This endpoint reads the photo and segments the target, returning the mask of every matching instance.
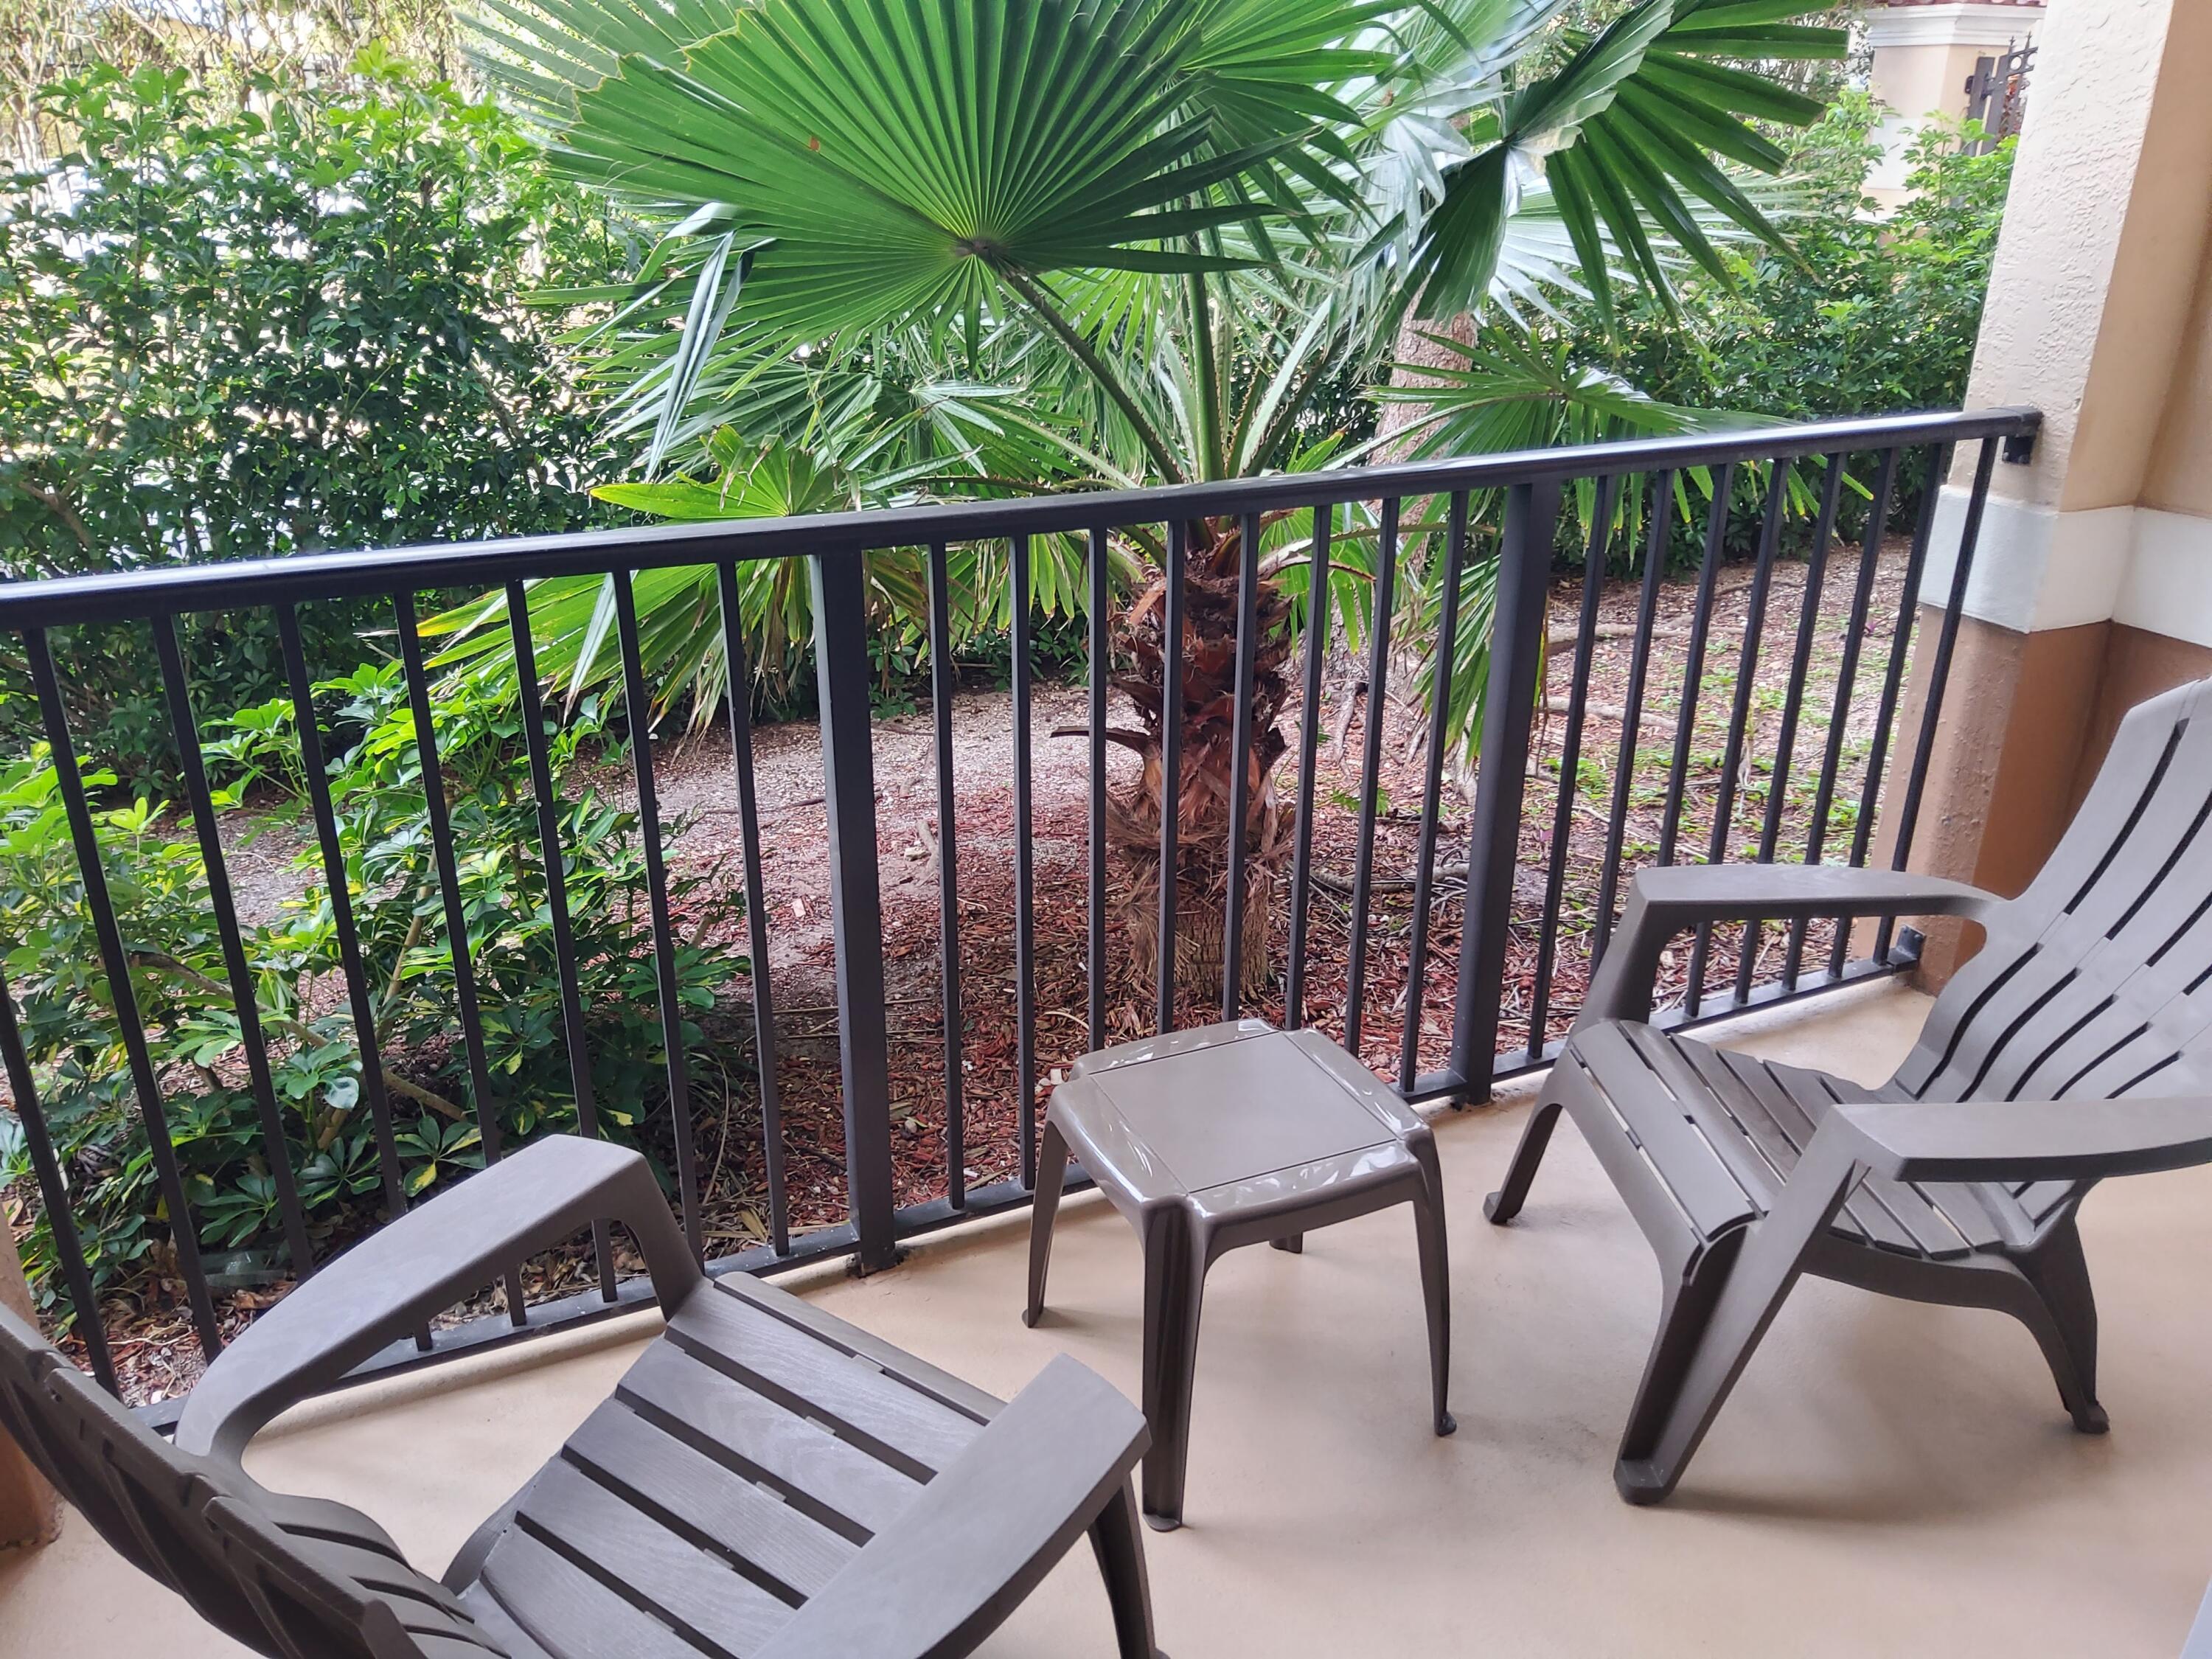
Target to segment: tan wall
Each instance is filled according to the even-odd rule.
[[[2212,518],[2212,228],[2208,228],[2191,314],[2182,334],[2163,418],[2140,497],[2142,505]],[[2212,106],[2212,87],[2206,88],[2206,103]]]
[[[1938,113],[1954,118],[1963,117],[1967,108],[1966,82],[1980,57],[1995,55],[2002,49],[1972,44],[1885,46],[1875,53],[1869,74],[1869,90],[1880,102],[1899,115],[1914,118]]]
[[[1969,408],[2026,403],[2043,409],[2046,422],[2033,468],[1999,470],[1996,493],[2067,511],[2134,503],[2142,495],[2180,357],[2177,348],[2198,307],[2212,182],[2212,6],[2207,0],[2069,0],[2054,9],[2042,31],[2043,53],[1966,399]],[[1971,447],[1962,447],[1952,482],[1967,483],[1974,460]]]
[[[32,1547],[51,1541],[58,1533],[61,1512],[56,1494],[5,1433],[0,1431],[0,1550]],[[23,1320],[35,1322],[31,1297],[5,1211],[0,1209],[0,1304]]]
[[[2092,719],[2110,631],[2108,623],[2022,634],[1968,617],[1960,625],[1909,862],[1913,869],[1942,873],[2010,897],[2026,888],[2064,830],[2074,804],[2076,767]],[[1941,608],[1923,605],[1918,625],[1919,649],[1900,708],[1873,862],[1887,866],[1897,842],[1898,818],[1926,707],[1934,641],[1943,620]],[[1979,945],[1979,930],[1954,922],[1929,921],[1922,957],[1923,978],[1938,984]],[[1860,948],[1870,948],[1872,929],[1862,929]]]
[[[2138,703],[2190,681],[2212,677],[2212,648],[2118,623],[2112,624],[2095,699],[2082,742],[2081,759],[2073,792],[2076,805],[2093,782],[2123,716]]]
[[[2176,408],[2181,341],[2189,334],[2203,293],[2205,236],[2212,222],[2212,85],[2204,77],[2212,65],[2212,3],[2181,0],[2174,7],[2106,309],[2067,481],[2057,504],[2063,510],[2136,502],[2145,495],[2153,456],[2165,448],[2164,433],[2176,420],[2204,414],[2185,395]]]
[[[2143,698],[2212,672],[2212,0],[2057,0],[2043,26],[2033,97],[1966,404],[2033,404],[2046,417],[2032,466],[1998,468],[1969,612],[1961,629],[1911,865],[2015,893],[2039,868],[2093,779],[2123,714]],[[1973,940],[1931,933],[1927,976],[1939,983]],[[1917,732],[1925,651],[1900,733]],[[1976,454],[1962,446],[1953,489],[1970,480]]]

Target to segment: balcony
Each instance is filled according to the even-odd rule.
[[[1113,1039],[1243,1013],[1312,1024],[1433,1121],[1444,1172],[1458,1433],[1431,1434],[1410,1224],[1397,1210],[1316,1232],[1302,1255],[1251,1249],[1224,1258],[1208,1282],[1186,1526],[1146,1542],[1162,1646],[1182,1658],[1314,1653],[2174,1655],[2212,1571],[2212,1169],[2115,1182],[2081,1215],[2100,1310],[2108,1437],[2075,1434],[2021,1324],[1807,1279],[1790,1298],[1687,1478],[1667,1504],[1632,1510],[1612,1479],[1622,1419],[1645,1361],[1660,1281],[1650,1251],[1589,1145],[1564,1131],[1510,1229],[1481,1219],[1638,868],[1699,861],[1844,864],[1961,878],[2011,893],[2053,843],[2122,709],[2212,668],[2212,283],[2197,222],[2212,130],[2191,105],[2212,33],[2164,0],[2053,18],[2052,77],[2007,231],[1966,415],[1929,414],[1144,491],[141,573],[0,588],[0,674],[27,665],[55,753],[75,720],[67,651],[107,648],[187,759],[238,710],[194,708],[192,617],[257,612],[300,785],[290,897],[320,887],[337,941],[289,1032],[255,1034],[243,878],[222,890],[237,823],[188,767],[164,830],[197,845],[208,902],[181,907],[213,964],[202,1006],[228,995],[240,1045],[213,1068],[149,1065],[131,985],[146,941],[88,878],[117,832],[65,767],[47,814],[77,931],[81,1004],[115,1033],[95,1081],[149,1166],[140,1182],[153,1264],[124,1286],[84,1198],[96,1170],[47,1136],[76,1054],[14,1012],[41,964],[15,951],[0,966],[1,1120],[24,1146],[11,1198],[46,1223],[36,1271],[55,1313],[75,1312],[70,1353],[159,1430],[197,1374],[289,1279],[320,1266],[469,1161],[426,1151],[386,1097],[375,1047],[416,933],[364,970],[374,878],[354,875],[368,838],[331,798],[325,763],[366,724],[310,675],[300,641],[319,605],[377,605],[404,638],[425,598],[604,580],[610,623],[607,702],[631,744],[592,780],[620,797],[636,853],[625,986],[594,1011],[580,995],[574,929],[602,918],[554,915],[533,1096],[491,1074],[454,890],[471,848],[441,803],[434,661],[390,666],[384,709],[405,726],[417,817],[413,899],[454,994],[390,1088],[421,1091],[427,1074],[464,1152],[520,1103],[514,1137],[570,1126],[645,1146],[715,1274],[766,1274],[887,1340],[1002,1396],[1064,1352],[1141,1396],[1139,1246],[1095,1193],[1061,1213],[1049,1314],[1018,1319],[1036,1151],[1056,1072]],[[418,1339],[398,1342],[258,1440],[248,1460],[270,1486],[358,1506],[433,1571],[603,1398],[659,1324],[636,1263],[599,1239],[507,1273]],[[1661,1018],[1723,1045],[1872,1082],[1888,1075],[1972,932],[1818,921],[1746,935],[1731,925],[1684,939],[1662,965]],[[1200,833],[1169,747],[1155,817],[1109,848],[1109,790],[1126,804],[1137,771],[1108,738],[1142,708],[1114,678],[1105,612],[1110,551],[1141,545],[1163,580],[1158,640],[1182,639],[1197,550],[1221,554],[1211,573],[1218,748],[1249,750],[1258,648],[1280,643],[1279,760],[1240,767]],[[739,710],[726,749],[672,780],[672,733],[628,730],[655,687],[641,667],[634,616],[641,585],[697,569],[696,623],[736,643],[726,617],[739,576],[771,563],[813,580],[811,719],[753,733]],[[0,1559],[0,1656],[242,1653],[70,1516],[57,1542]],[[1014,666],[1002,696],[962,692],[947,672],[887,720],[872,695],[868,560],[901,558],[940,641],[950,560],[1004,558]],[[729,825],[724,876],[747,912],[716,943],[751,960],[717,986],[719,1111],[686,1074],[675,969],[700,920],[683,902],[690,872],[647,850],[703,802]],[[587,831],[543,752],[560,712],[531,673],[515,682],[526,716],[499,744],[517,861],[540,873]],[[1006,1656],[1104,1653],[1110,1642],[1097,1577],[1080,1549],[989,1640]],[[1310,607],[1255,642],[1263,528],[1268,575],[1348,576],[1406,637],[1316,648]],[[267,1182],[257,1232],[192,1185],[198,1103],[223,1091]],[[1054,538],[1093,623],[1055,673],[1033,665],[1023,560],[1030,538]],[[362,1098],[318,1119],[277,1104],[266,1074],[306,1048],[307,1022]],[[1449,708],[1425,677],[1422,653],[1480,640],[1491,653],[1486,710]],[[610,1002],[630,1022],[630,1092],[599,1097],[577,1036]],[[325,1125],[353,1138],[348,1193],[297,1189]],[[1283,833],[1264,880],[1248,883],[1246,830],[1278,809]],[[1211,908],[1158,881],[1196,848]],[[483,607],[526,658],[532,614]],[[759,864],[772,833],[811,841],[805,860]],[[1156,872],[1149,899],[1120,903],[1132,869]]]
[[[145,617],[188,763],[195,726],[170,618],[225,606],[276,612],[325,880],[361,854],[317,780],[324,723],[300,659],[298,611],[336,594],[392,594],[404,629],[417,592],[602,572],[619,598],[641,571],[805,557],[815,581],[824,872],[828,1024],[797,1030],[762,992],[793,962],[750,907],[759,1075],[814,1084],[747,1096],[745,1165],[767,1181],[768,1238],[729,1249],[710,1231],[725,1163],[684,1113],[627,1127],[668,1155],[672,1198],[714,1273],[769,1273],[873,1334],[1003,1396],[1063,1351],[1139,1396],[1139,1247],[1096,1194],[1078,1195],[1062,1218],[1050,1316],[1034,1331],[1018,1320],[1036,1131],[1055,1067],[1104,1036],[1255,1012],[1337,1036],[1436,1123],[1452,1240],[1456,1437],[1429,1432],[1407,1224],[1395,1210],[1316,1234],[1304,1255],[1239,1251],[1212,1276],[1191,1440],[1188,1528],[1151,1549],[1161,1641],[1172,1652],[1881,1653],[1908,1628],[1916,1650],[2172,1652],[2212,1560],[2212,1431],[2199,1407],[2212,1331],[2172,1315],[2212,1225],[2212,1173],[2146,1177],[2092,1200],[2084,1221],[2101,1297],[2109,1439],[2073,1435],[2023,1328],[1992,1314],[1891,1302],[1812,1280],[1793,1298],[1675,1500],[1656,1513],[1620,1504],[1610,1468],[1658,1301],[1649,1251],[1586,1145],[1565,1133],[1521,1224],[1500,1231],[1480,1218],[1638,864],[1759,860],[1906,868],[1955,765],[1942,744],[1991,483],[2026,460],[2039,417],[2005,410],[1863,421],[1115,495],[245,565],[24,586],[0,595],[0,629],[21,630],[58,755],[70,736],[48,632]],[[1492,558],[1492,688],[1472,775],[1447,785],[1445,709],[1379,647],[1365,702],[1426,739],[1409,757],[1380,721],[1328,757],[1318,666],[1282,714],[1281,823],[1297,845],[1246,975],[1238,907],[1160,908],[1156,959],[1108,930],[1106,658],[1096,628],[1078,684],[1041,688],[1024,672],[989,714],[1011,762],[954,764],[955,688],[939,676],[933,724],[870,719],[861,554],[921,542],[940,607],[947,548],[1030,535],[1085,534],[1095,574],[1108,533],[1163,523],[1172,570],[1194,525],[1239,525],[1249,584],[1262,516],[1311,509],[1312,570],[1334,569],[1328,526],[1422,536],[1449,572]],[[600,1401],[656,1324],[642,1279],[591,1279],[583,1252],[386,1352],[258,1442],[251,1465],[265,1485],[356,1505],[433,1571]],[[1927,1016],[1919,933],[1819,922],[1686,935],[1662,968],[1665,1024],[1700,1024],[1725,1044],[1878,1084],[1905,1055]],[[235,1652],[76,1522],[49,1548],[0,1567],[0,1652],[105,1656],[150,1631],[174,1655]],[[1655,549],[1679,477],[1747,470],[1766,506],[1741,577],[1719,582],[1728,492],[1715,491],[1694,574],[1549,579],[1573,483],[1643,503]],[[178,1411],[72,1271],[73,1194],[52,1155],[32,1146],[87,1364],[163,1426]],[[1100,1649],[1097,1581],[1079,1559],[1018,1611],[987,1651],[1071,1655]],[[416,647],[402,653],[436,884],[451,905],[465,842],[441,808],[428,671]],[[760,876],[760,778],[790,763],[739,724],[731,740],[750,897],[794,900]],[[946,855],[904,872],[884,804],[915,791],[914,755],[935,769]],[[182,1247],[180,1302],[210,1352],[252,1311]],[[649,963],[672,963],[690,925],[653,869],[638,940]],[[1089,761],[1040,782],[1032,758],[1040,724],[1082,712]],[[507,754],[548,852],[561,846],[559,804],[537,748]],[[1899,534],[1883,509],[1908,465],[1935,479],[1955,448],[1969,489],[1923,495]],[[959,902],[981,846],[1011,848],[1010,915]],[[1253,608],[1227,636],[1237,743],[1251,742]],[[65,766],[58,786],[82,871],[100,826]],[[943,1098],[899,1117],[893,1057],[914,1055]],[[1832,533],[1849,465],[1876,482],[1861,532]],[[644,842],[654,841],[655,741],[630,745]],[[153,1117],[188,1109],[189,1081],[177,1073],[137,1082]],[[842,1129],[833,1164],[790,1157],[793,1124]],[[1176,942],[1205,929],[1224,942],[1194,991]],[[1787,512],[1793,472],[1821,505],[1809,543]],[[186,769],[203,850],[223,827]],[[0,1022],[11,1078],[32,1077],[15,1020]],[[577,950],[559,920],[558,977],[574,998]],[[641,702],[635,625],[623,627],[626,694]],[[1039,866],[1070,902],[1040,927]],[[34,1137],[46,1121],[36,1089],[10,1102]],[[467,1100],[498,1102],[472,1049]],[[1158,867],[1176,867],[1170,784]],[[461,997],[458,1028],[481,1043],[482,1006]],[[992,1018],[1012,1041],[962,1044]],[[674,1031],[665,975],[652,1016]]]
[[[1402,1210],[1316,1234],[1302,1257],[1252,1249],[1224,1258],[1212,1281],[1194,1412],[1188,1524],[1149,1550],[1162,1643],[1174,1654],[1434,1653],[1596,1654],[2176,1653],[2212,1559],[2212,1420],[2203,1409],[2212,1326],[2182,1317],[2212,1242],[2212,1170],[2139,1179],[2092,1197],[2081,1221],[2099,1274],[2109,1437],[2072,1434],[2027,1334],[1997,1315],[1904,1304],[1809,1280],[1790,1301],[1677,1498],[1660,1510],[1630,1510],[1613,1495],[1609,1463],[1651,1327],[1657,1284],[1637,1230],[1577,1136],[1563,1133],[1521,1225],[1483,1226],[1479,1204],[1509,1157],[1531,1086],[1516,1083],[1491,1107],[1438,1116],[1458,1300],[1454,1438],[1428,1433],[1420,1359],[1424,1338]],[[337,1394],[273,1429],[248,1461],[266,1483],[362,1505],[433,1568],[602,1400],[656,1316],[648,1314]],[[897,1273],[860,1281],[827,1267],[787,1280],[847,1318],[1004,1395],[1064,1351],[1137,1393],[1138,1251],[1131,1231],[1094,1196],[1070,1201],[1055,1249],[1054,1313],[1034,1332],[1019,1324],[1024,1228],[1018,1216],[977,1221],[919,1242]],[[142,1648],[185,1659],[240,1654],[76,1524],[54,1547],[0,1568],[0,1653],[94,1659]],[[1918,1031],[1926,999],[1889,983],[1719,1027],[1728,1045],[1864,1077],[1884,1075]],[[982,1650],[1012,1657],[1103,1653],[1107,1630],[1096,1573],[1079,1550]]]

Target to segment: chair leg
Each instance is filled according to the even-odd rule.
[[[1421,1276],[1429,1340],[1434,1431],[1438,1437],[1455,1433],[1457,1425],[1447,1406],[1450,1353],[1450,1309],[1445,1208],[1436,1152],[1432,1142],[1414,1146],[1413,1152],[1422,1168],[1422,1188],[1413,1200]]]
[[[1543,1157],[1564,1103],[1547,1094],[1540,1099],[1528,1121],[1502,1187],[1486,1197],[1483,1206],[1485,1216],[1495,1224],[1506,1225],[1519,1213]]]
[[[2034,1334],[2049,1364],[2063,1401],[2078,1432],[2102,1434],[2109,1428],[2109,1419],[2096,1397],[2098,1317],[2086,1261],[2075,1218],[2069,1218],[2049,1233],[2034,1250],[2013,1260],[2032,1294],[2014,1310]]]
[[[1658,1327],[1632,1407],[1617,1457],[1615,1480],[1623,1497],[1633,1504],[1658,1502],[1671,1492],[1681,1472],[1678,1467],[1662,1487],[1656,1487],[1649,1472],[1654,1454],[1679,1405],[1689,1367],[1711,1325],[1720,1290],[1725,1283],[1736,1251],[1724,1244],[1719,1251],[1709,1250],[1693,1264],[1682,1281],[1665,1286]]]
[[[1169,1206],[1150,1214],[1145,1241],[1145,1275],[1143,1409],[1153,1438],[1142,1463],[1143,1515],[1147,1524],[1159,1530],[1172,1530],[1182,1523],[1190,1411],[1206,1262],[1190,1218],[1178,1206]]]
[[[1088,1530],[1112,1612],[1120,1659],[1166,1659],[1154,1645],[1154,1629],[1143,1545],[1129,1483],[1123,1480]]]
[[[1821,1145],[1816,1136],[1768,1216],[1712,1242],[1666,1298],[1661,1325],[1614,1470],[1616,1487],[1632,1504],[1657,1504],[1671,1493],[1790,1291],[1794,1288],[1814,1245],[1859,1176],[1848,1155]]]
[[[1066,1141],[1048,1115],[1038,1152],[1036,1183],[1032,1208],[1028,1276],[1028,1295],[1022,1320],[1026,1327],[1035,1328],[1043,1310],[1053,1230],[1069,1156]]]

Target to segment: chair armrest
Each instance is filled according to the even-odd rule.
[[[1580,1020],[1647,1021],[1662,951],[1674,934],[1702,923],[1752,920],[1789,921],[1848,916],[1959,915],[1981,920],[2005,902],[1966,884],[1931,876],[1836,866],[1702,865],[1648,868],[1637,872],[1620,925],[1593,980]]]
[[[557,1135],[534,1143],[380,1229],[299,1285],[218,1357],[189,1396],[174,1438],[180,1450],[238,1459],[255,1433],[289,1405],[334,1384],[358,1364],[483,1285],[517,1260],[555,1246],[597,1221],[617,1221],[631,1232],[644,1256],[660,1304],[671,1311],[703,1278],[646,1161],[637,1153],[603,1142]]]
[[[1150,1443],[1143,1415],[1103,1378],[1064,1354],[1057,1358],[994,1419],[952,1465],[938,1474],[899,1519],[878,1534],[762,1648],[757,1659],[920,1659],[968,1652],[1004,1619],[1093,1521]]]
[[[1856,1160],[1878,1175],[1911,1182],[2081,1181],[2174,1169],[2212,1162],[2212,1097],[2173,1097],[2027,1102],[1908,1103],[1839,1105],[1829,1117],[1848,1133]]]

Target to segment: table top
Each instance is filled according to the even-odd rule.
[[[1049,1114],[1082,1148],[1092,1175],[1145,1195],[1214,1191],[1279,1170],[1322,1164],[1378,1146],[1395,1152],[1420,1120],[1356,1060],[1317,1032],[1279,1032],[1258,1021],[1242,1021],[1125,1044],[1085,1057],[1054,1093]]]

